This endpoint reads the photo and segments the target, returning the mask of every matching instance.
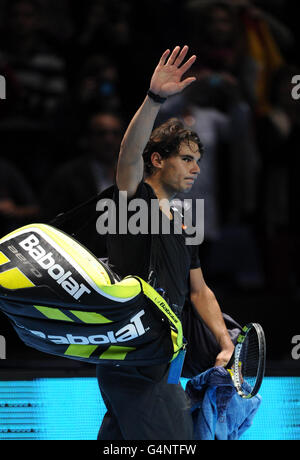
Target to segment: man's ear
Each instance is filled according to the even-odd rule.
[[[163,159],[159,153],[157,152],[153,152],[151,156],[151,161],[154,167],[160,169],[162,166]]]

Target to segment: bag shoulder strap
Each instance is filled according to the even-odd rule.
[[[85,210],[90,206],[94,205],[99,201],[106,198],[112,199],[114,194],[115,186],[111,186],[100,193],[92,197],[87,201],[68,211],[60,214],[48,223],[50,225],[58,229],[63,230],[63,226],[70,221],[76,217],[77,217]],[[84,224],[77,228],[72,234],[73,238],[75,236],[86,227],[87,227],[96,216],[91,212],[91,218],[87,220]],[[79,218],[78,220],[80,223],[81,221]]]

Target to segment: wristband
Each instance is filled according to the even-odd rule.
[[[167,98],[164,98],[154,93],[150,90],[149,90],[147,94],[151,99],[158,103],[164,104],[162,103],[166,102]]]

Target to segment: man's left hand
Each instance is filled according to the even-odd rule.
[[[220,352],[216,359],[215,366],[216,367],[226,367],[230,360],[234,350],[234,346],[232,346],[232,349],[224,350]]]

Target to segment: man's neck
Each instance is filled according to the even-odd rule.
[[[170,202],[175,196],[177,194],[172,191],[165,188],[161,182],[155,179],[155,177],[150,176],[145,179],[145,182],[151,186],[155,193],[159,201],[163,200],[167,200]]]
[[[160,208],[163,213],[170,219],[172,220],[173,218],[172,214],[170,211],[171,206],[170,205],[170,201],[175,197],[175,193],[168,192],[162,185],[159,181],[155,180],[153,177],[149,177],[144,181],[149,185],[150,185],[154,192],[160,203]]]

